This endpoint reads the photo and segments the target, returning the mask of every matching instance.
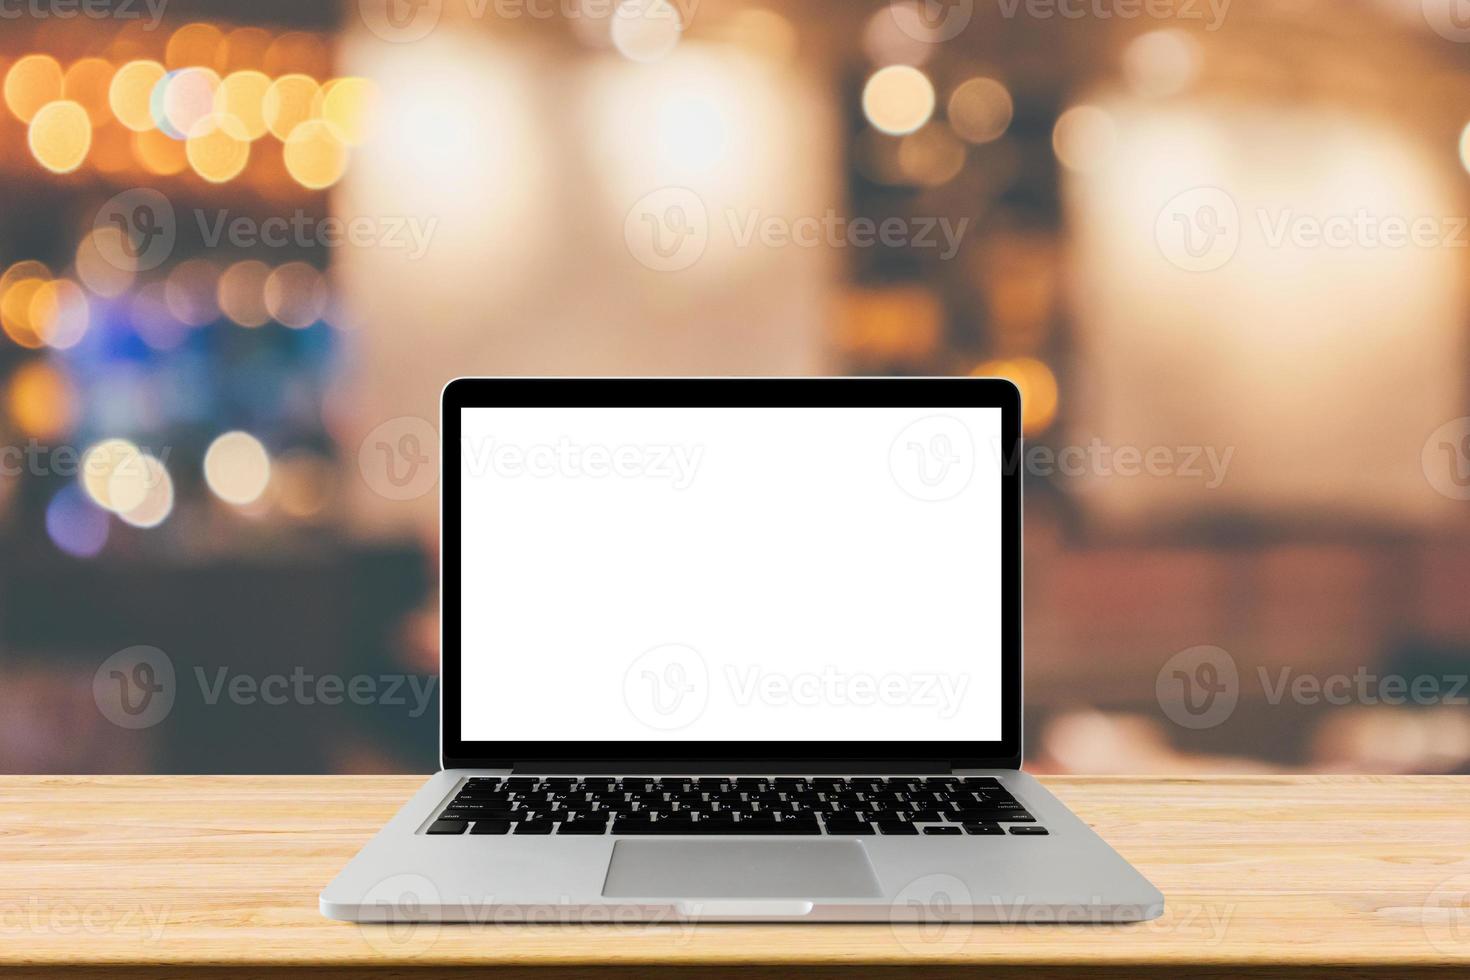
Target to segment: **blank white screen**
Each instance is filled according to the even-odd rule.
[[[467,408],[461,410],[461,737],[466,740],[882,740],[998,740],[1001,736],[1001,416],[994,408]]]

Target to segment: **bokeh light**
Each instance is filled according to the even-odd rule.
[[[221,499],[234,505],[248,505],[258,499],[270,481],[271,466],[269,455],[260,441],[246,432],[237,430],[222,434],[213,441],[206,452],[204,460],[204,474],[207,485]]]
[[[116,510],[111,493],[111,485],[114,474],[122,471],[133,470],[140,479],[142,475],[141,452],[133,442],[119,438],[110,438],[94,444],[84,452],[80,465],[80,482],[88,497],[99,506],[107,510]],[[138,493],[135,499],[126,492],[122,503],[132,506],[141,500],[142,494]]]
[[[45,525],[48,537],[59,550],[73,557],[90,559],[102,551],[108,539],[110,522],[107,513],[95,506],[75,484],[68,484],[55,494],[46,506]]]
[[[1013,119],[1014,107],[1011,95],[1004,85],[993,78],[976,77],[967,80],[957,87],[951,95],[947,108],[948,122],[960,137],[972,143],[981,144],[994,141],[1005,133]]]
[[[135,527],[152,528],[162,523],[172,511],[174,502],[174,490],[171,477],[162,462],[152,455],[142,454],[139,458],[140,465],[121,467],[115,470],[109,482],[109,492],[116,507],[115,511],[122,520]]]
[[[15,267],[7,271],[7,280],[0,280],[0,325],[8,337],[19,346],[32,349],[41,347],[43,343],[30,318],[31,302],[36,293],[49,279],[49,271],[39,275],[29,274],[31,263],[16,263],[27,270],[10,276]]]
[[[191,327],[204,326],[214,321],[218,316],[217,295],[219,271],[213,263],[204,259],[191,259],[180,263],[171,270],[165,282],[165,301],[172,316],[180,322]]]
[[[921,5],[931,0],[889,0],[878,7],[867,19],[862,36],[863,49],[872,63],[882,65],[898,64],[915,66],[924,63],[932,56],[940,39]]]
[[[949,127],[938,123],[931,123],[917,131],[903,137],[898,148],[898,161],[900,169],[906,179],[921,186],[939,186],[954,178],[964,166],[966,159],[966,149],[963,143],[955,137]]]
[[[150,129],[143,132],[135,132],[132,139],[132,147],[135,158],[142,167],[151,173],[161,176],[175,175],[187,168],[188,164],[184,143],[157,129]]]
[[[107,256],[125,255],[128,245],[124,240],[122,230],[114,225],[103,225],[84,236],[78,246],[74,262],[75,273],[83,285],[95,295],[106,298],[115,298],[127,290],[133,283],[135,272],[111,260]]]
[[[310,326],[319,320],[325,311],[328,297],[326,283],[319,271],[305,262],[291,262],[283,265],[272,271],[266,281],[264,295],[266,308],[274,319],[287,327],[302,329]]]
[[[376,98],[376,88],[369,79],[348,77],[331,80],[321,89],[319,116],[333,127],[340,139],[351,146],[361,145],[368,136]]]
[[[85,109],[93,126],[99,126],[110,120],[109,91],[113,73],[113,66],[103,58],[87,57],[77,61],[67,68],[64,76],[62,97],[77,103]]]
[[[264,115],[264,99],[272,83],[269,77],[258,71],[244,70],[235,72],[225,77],[216,93],[215,111],[234,117],[242,127],[245,137],[250,140],[258,139],[268,131]]]
[[[1024,434],[1033,435],[1044,431],[1054,422],[1058,409],[1058,385],[1054,374],[1048,366],[1035,358],[1020,357],[985,361],[977,366],[971,374],[978,377],[1003,377],[1015,383],[1021,394],[1022,408],[1022,426]]]
[[[56,279],[44,282],[36,289],[29,302],[29,317],[31,328],[43,343],[55,349],[66,349],[76,345],[86,333],[90,325],[90,306],[85,293],[80,286],[68,279]]]
[[[132,295],[129,312],[133,328],[140,338],[153,350],[163,352],[177,349],[187,338],[191,328],[174,316],[168,306],[165,282],[154,281],[144,285]]]
[[[332,125],[322,120],[314,119],[299,124],[286,141],[283,151],[283,159],[288,172],[299,184],[309,189],[318,190],[330,187],[343,177],[348,161],[348,148]]]
[[[1118,137],[1116,123],[1107,111],[1092,105],[1079,105],[1066,110],[1058,119],[1053,130],[1053,147],[1059,161],[1070,170],[1083,173],[1098,169],[1106,163],[1115,149]]]
[[[256,260],[245,260],[232,264],[219,278],[217,299],[220,310],[235,323],[243,327],[253,328],[261,326],[268,322],[271,315],[265,304],[265,286],[271,271],[266,263]]]
[[[623,0],[617,7],[611,19],[610,29],[613,46],[625,57],[633,61],[645,63],[656,61],[665,57],[678,45],[684,26],[678,11],[668,0]]]
[[[186,157],[193,170],[202,178],[211,183],[225,183],[242,172],[248,162],[250,151],[250,140],[242,123],[233,116],[221,113],[215,113],[198,121],[190,132],[186,144]]]
[[[235,72],[250,70],[257,71],[263,67],[266,53],[271,43],[271,34],[261,27],[240,27],[232,30],[225,36],[225,65],[221,70]]]
[[[292,450],[282,455],[273,465],[271,471],[271,488],[275,501],[288,516],[299,519],[310,518],[322,513],[329,502],[334,471],[330,462],[318,455],[301,450]]]
[[[289,74],[276,79],[268,87],[262,102],[262,114],[265,123],[270,132],[282,141],[287,140],[295,129],[310,118],[320,90],[316,80],[303,74]]]
[[[893,65],[876,71],[865,84],[862,96],[863,110],[870,123],[878,130],[895,135],[907,134],[916,130],[925,124],[933,113],[935,102],[934,89],[927,76],[913,67],[902,65]]]
[[[92,128],[87,112],[80,104],[69,101],[54,101],[36,111],[28,127],[28,144],[35,159],[46,169],[59,174],[69,173],[81,166],[91,146]]]
[[[165,50],[165,65],[170,69],[179,69],[191,66],[200,66],[224,70],[225,38],[220,28],[208,23],[197,22],[184,25],[175,31],[170,37]]]
[[[20,121],[28,123],[42,107],[61,98],[63,91],[63,73],[59,62],[49,55],[31,54],[18,58],[5,75],[3,95],[5,104]]]
[[[1134,91],[1143,97],[1162,98],[1178,94],[1188,88],[1198,76],[1202,59],[1199,42],[1180,28],[1168,28],[1143,33],[1129,43],[1123,54],[1123,66],[1125,77]]]
[[[155,122],[159,129],[175,139],[184,140],[197,124],[213,112],[216,92],[220,84],[219,76],[210,69],[196,67],[170,71],[155,87],[152,100]]]
[[[75,423],[79,408],[75,386],[62,370],[46,360],[31,360],[21,365],[12,376],[6,395],[6,406],[10,420],[21,433],[28,437],[44,441],[58,439],[67,435]]]
[[[109,104],[115,117],[125,127],[135,132],[142,132],[153,129],[156,125],[151,107],[152,92],[165,75],[165,69],[159,62],[148,60],[135,60],[124,65],[113,75],[109,88]]]

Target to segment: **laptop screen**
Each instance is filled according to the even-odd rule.
[[[1000,408],[509,408],[467,407],[460,410],[461,736],[465,741],[993,741],[1002,738],[1002,421]]]

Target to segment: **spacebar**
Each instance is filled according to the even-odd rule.
[[[816,822],[758,823],[751,824],[702,822],[684,823],[668,823],[640,821],[615,821],[610,829],[613,835],[630,835],[733,836],[737,835],[788,836],[821,835],[820,827]]]

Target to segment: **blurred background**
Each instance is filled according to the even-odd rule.
[[[1047,772],[1470,771],[1470,422],[1467,396],[1470,14],[1458,0],[804,0],[366,0],[340,3],[30,0],[0,10],[0,771],[425,772],[436,766],[436,404],[442,384],[458,374],[973,374],[1011,377],[1025,395],[1028,765]]]

